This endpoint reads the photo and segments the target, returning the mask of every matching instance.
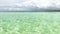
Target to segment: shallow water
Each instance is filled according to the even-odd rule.
[[[0,12],[0,34],[60,34],[60,12]]]

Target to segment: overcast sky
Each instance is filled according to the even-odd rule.
[[[60,11],[60,0],[0,0],[0,9],[7,9],[5,10],[9,9],[7,10],[13,10],[17,8],[18,8],[17,11],[19,8],[19,11],[22,7],[22,9],[33,8],[33,9],[36,8],[41,9],[41,8],[45,9],[52,8],[56,10],[57,9],[59,9]]]

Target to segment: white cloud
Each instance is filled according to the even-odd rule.
[[[5,7],[6,10],[6,7],[11,8],[8,10],[12,10],[14,8],[21,8],[19,9],[24,8],[22,9],[31,8],[35,8],[36,7],[38,8],[42,8],[45,9],[43,8],[47,9],[51,7],[58,9],[60,9],[60,0],[0,0],[0,8],[3,7]]]

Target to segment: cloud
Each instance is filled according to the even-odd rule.
[[[26,6],[24,7],[28,6],[32,6],[34,7],[43,8],[54,7],[59,7],[60,9],[60,0],[30,0],[23,2],[17,6],[21,5],[19,6]]]
[[[40,8],[45,9],[55,9],[53,10],[59,9],[60,11],[60,0],[0,0],[0,9],[13,10],[17,10],[21,9],[19,10],[30,9],[31,11],[31,8],[36,10],[36,7],[38,9],[42,9]],[[3,7],[3,8],[2,9],[2,7]]]

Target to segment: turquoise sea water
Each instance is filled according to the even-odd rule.
[[[0,34],[60,34],[60,12],[0,12]]]

